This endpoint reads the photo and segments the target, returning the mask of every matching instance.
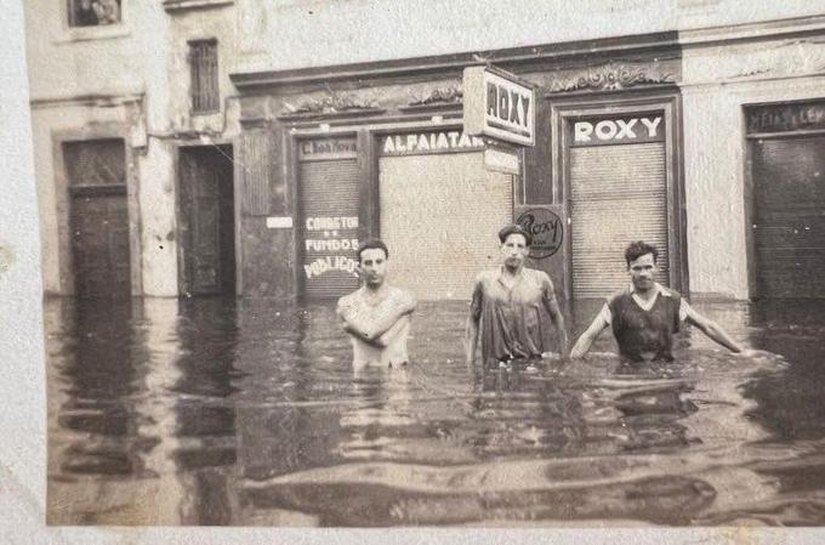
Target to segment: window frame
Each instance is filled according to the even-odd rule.
[[[120,22],[104,25],[78,26],[72,26],[70,22],[70,11],[74,4],[81,0],[60,0],[60,22],[61,34],[55,43],[62,43],[80,41],[118,38],[130,35],[131,32],[127,24],[129,17],[129,0],[120,0]]]
[[[193,116],[209,116],[222,112],[221,98],[220,69],[219,40],[215,37],[191,39],[187,41],[187,59],[189,67],[189,92],[190,114]],[[213,48],[214,58],[214,70],[212,76],[214,78],[213,87],[215,95],[214,98],[214,106],[210,108],[197,108],[196,97],[197,91],[200,91],[200,97],[205,94],[200,85],[201,80],[197,77],[195,60],[196,52],[196,48],[203,45],[209,46]]]

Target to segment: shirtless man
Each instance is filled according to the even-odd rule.
[[[374,239],[366,242],[359,248],[359,268],[363,283],[362,287],[354,292],[339,299],[336,311],[341,320],[342,327],[350,336],[353,348],[353,367],[360,368],[370,365],[389,367],[406,365],[409,360],[407,350],[407,340],[410,329],[410,316],[416,305],[416,299],[408,292],[385,283],[389,253],[385,244],[381,240]]]
[[[673,335],[679,331],[682,322],[686,322],[696,327],[713,340],[736,354],[751,356],[761,352],[754,350],[746,350],[732,339],[718,324],[699,314],[677,293],[662,286],[653,280],[658,252],[656,248],[639,240],[629,245],[624,253],[632,285],[609,299],[587,329],[580,337],[571,351],[570,358],[582,358],[595,340],[610,325],[619,347],[620,356],[629,362],[659,361],[672,361]]]

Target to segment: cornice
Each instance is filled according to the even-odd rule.
[[[193,9],[204,9],[222,7],[228,6],[234,4],[234,0],[163,0],[163,6],[164,10],[170,13]]]
[[[229,75],[233,83],[242,93],[257,93],[288,88],[304,89],[308,87],[321,86],[344,82],[362,84],[377,80],[400,80],[430,76],[439,76],[447,78],[459,78],[465,67],[487,63],[519,73],[545,70],[549,67],[557,67],[578,57],[601,58],[616,58],[647,53],[663,56],[678,55],[678,40],[675,32],[660,33],[523,47],[492,51],[470,52],[446,55],[283,70],[261,70],[237,71]]]
[[[104,107],[114,107],[141,102],[144,98],[144,93],[138,93],[112,94],[105,93],[90,93],[68,96],[36,97],[30,100],[30,105],[32,109],[41,109],[57,107],[85,106]]]
[[[734,25],[716,26],[691,29],[687,28],[679,30],[679,43],[685,48],[703,47],[742,42],[754,42],[814,35],[825,35],[825,15],[814,15],[816,16],[798,17]]]

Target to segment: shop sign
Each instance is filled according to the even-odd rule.
[[[308,280],[331,271],[342,271],[351,274],[356,277],[358,276],[357,270],[358,262],[354,259],[350,257],[341,255],[336,255],[332,256],[322,256],[309,263],[304,265],[305,273]]]
[[[572,120],[569,124],[571,132],[571,145],[578,146],[642,142],[663,141],[665,137],[663,115],[651,115],[647,116],[632,116],[628,117]]]
[[[359,247],[359,241],[356,235],[359,224],[358,216],[325,216],[305,218],[304,226],[307,237],[304,240],[304,248],[308,261],[304,264],[305,278],[310,279],[331,271],[342,271],[357,276],[357,261],[352,257]],[[323,254],[313,259],[311,254]]]
[[[328,138],[324,139],[300,140],[298,145],[299,153],[299,159],[303,161],[351,158],[356,157],[357,147],[355,138]]]
[[[557,253],[563,242],[564,227],[563,223],[557,214],[546,208],[531,208],[522,212],[515,221],[533,236],[529,256],[534,259],[542,259],[547,258]]]
[[[508,174],[513,174],[517,175],[521,173],[519,155],[512,151],[508,151],[493,148],[489,148],[484,150],[484,164],[487,170],[501,172]]]
[[[380,144],[381,154],[386,156],[415,155],[446,152],[475,150],[484,148],[484,142],[481,138],[468,136],[464,132],[457,130],[449,131],[419,132],[412,133],[391,135],[384,137]]]
[[[747,112],[747,133],[755,133],[786,132],[800,130],[820,130],[825,129],[825,101],[815,102],[774,105],[751,108]]]
[[[484,135],[500,140],[526,146],[533,146],[535,142],[535,91],[531,84],[520,79],[515,75],[496,68],[480,66],[464,68],[463,77],[463,111],[465,132],[472,135]]]

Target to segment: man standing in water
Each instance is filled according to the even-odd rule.
[[[353,366],[359,368],[369,365],[379,365],[383,367],[389,367],[406,365],[408,361],[407,343],[410,327],[410,316],[416,305],[416,299],[408,292],[385,283],[389,253],[387,247],[381,240],[374,239],[366,242],[358,249],[359,269],[362,279],[362,287],[354,292],[339,299],[336,311],[341,320],[342,327],[350,336],[353,347]]]
[[[696,312],[679,294],[662,286],[653,280],[657,268],[656,261],[659,253],[656,248],[641,241],[630,243],[625,252],[625,258],[631,279],[630,287],[611,297],[576,343],[571,352],[571,358],[582,358],[603,330],[611,326],[619,348],[620,356],[632,362],[657,361],[672,361],[673,334],[678,332],[682,321],[695,326],[711,339],[735,353],[750,356],[759,352],[754,350],[745,350],[738,344],[717,324]]]
[[[523,361],[528,365],[540,359],[544,353],[549,351],[547,335],[554,326],[560,345],[557,349],[561,354],[567,350],[567,335],[562,314],[558,306],[552,281],[545,272],[524,267],[532,239],[530,233],[518,225],[508,225],[499,232],[502,265],[498,268],[480,273],[476,279],[466,331],[466,360],[470,365],[475,361],[476,351],[480,335],[482,361],[485,368],[507,366],[513,361]]]

